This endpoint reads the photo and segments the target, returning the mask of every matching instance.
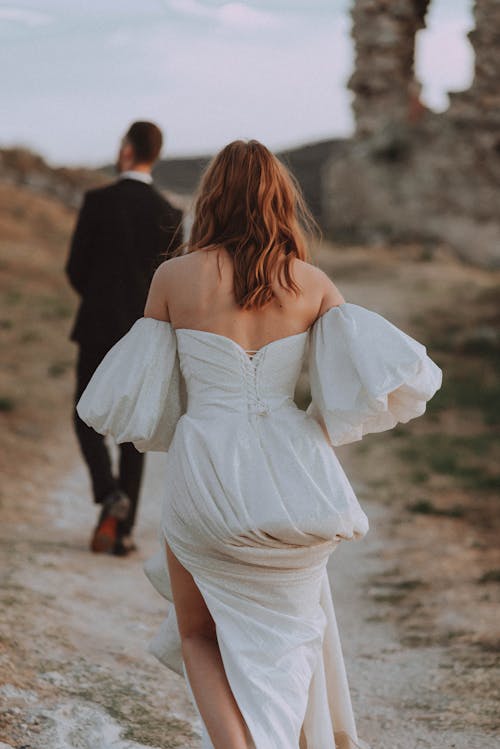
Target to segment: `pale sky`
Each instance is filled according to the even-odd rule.
[[[212,153],[234,138],[258,138],[274,149],[327,138],[349,135],[354,128],[346,82],[353,68],[353,50],[350,34],[349,0],[251,0],[244,2],[213,0],[27,0],[0,4],[0,146],[19,144],[33,148],[55,164],[98,164],[112,160],[121,134],[133,119],[153,119],[166,131],[166,156]],[[447,107],[446,91],[466,89],[472,80],[473,52],[464,34],[472,27],[471,0],[434,0],[428,19],[428,30],[417,39],[417,72],[424,85],[424,100],[437,111]]]

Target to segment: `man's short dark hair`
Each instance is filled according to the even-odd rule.
[[[163,140],[162,132],[158,126],[151,122],[145,121],[137,121],[132,124],[125,136],[132,146],[137,162],[148,163],[153,163],[158,157],[161,151]]]

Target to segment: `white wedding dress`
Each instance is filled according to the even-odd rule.
[[[441,370],[427,357],[425,348],[377,314],[347,302],[326,312],[309,331],[273,341],[250,357],[236,342],[222,335],[190,329],[174,330],[168,322],[141,318],[104,358],[77,406],[81,418],[99,432],[112,434],[118,442],[133,441],[140,450],[168,450],[161,529],[174,554],[193,576],[214,619],[224,666],[233,692],[250,732],[249,747],[264,749],[349,749],[365,746],[357,737],[326,569],[327,559],[339,541],[360,538],[369,530],[367,520],[326,436],[334,446],[358,440],[366,433],[383,431],[424,413],[426,402],[441,385]],[[162,662],[182,674],[183,668],[174,606],[150,648]],[[159,592],[171,599],[163,542],[159,554],[146,564],[146,572]],[[295,406],[293,390],[307,354],[313,402],[306,413]],[[205,731],[202,746],[212,747]]]

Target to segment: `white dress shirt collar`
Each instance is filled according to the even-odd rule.
[[[122,179],[130,179],[142,182],[146,184],[152,184],[153,179],[150,173],[143,172],[130,170],[120,173],[119,178]]]

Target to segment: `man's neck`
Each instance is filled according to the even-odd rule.
[[[121,171],[119,178],[121,180],[132,180],[147,184],[151,184],[153,180],[150,171],[140,171],[136,169],[129,169],[131,170]]]
[[[125,170],[122,171],[132,172],[136,172],[146,174],[151,174],[152,166],[149,164],[138,163],[131,166]]]

